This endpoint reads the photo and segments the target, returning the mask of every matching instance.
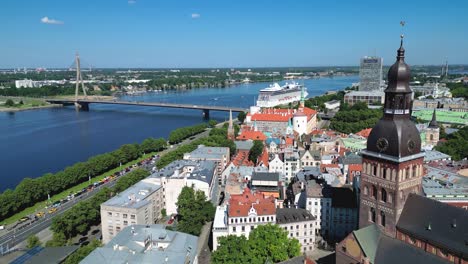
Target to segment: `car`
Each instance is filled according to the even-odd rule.
[[[35,214],[37,215],[35,216],[39,217],[39,218],[44,216],[45,214],[45,213],[41,211]]]
[[[57,210],[57,208],[52,208],[50,209],[49,209],[48,213],[51,214],[56,212]]]
[[[29,220],[31,219],[27,216],[23,217],[18,221],[21,223]]]

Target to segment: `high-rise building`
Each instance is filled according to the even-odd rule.
[[[359,91],[368,91],[379,90],[381,85],[382,77],[382,66],[383,62],[382,58],[378,57],[370,57],[366,56],[366,57],[361,58],[360,67],[360,78]]]
[[[396,235],[396,226],[406,200],[410,193],[420,193],[422,188],[423,165],[424,153],[421,153],[421,140],[420,135],[414,123],[410,120],[412,107],[412,92],[409,86],[410,76],[410,70],[404,59],[403,39],[397,53],[397,60],[390,68],[388,74],[388,86],[385,90],[384,114],[370,133],[367,143],[367,149],[362,151],[363,171],[361,178],[360,211],[359,215],[360,229],[375,223],[383,232],[392,237]]]

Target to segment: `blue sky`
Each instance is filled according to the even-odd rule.
[[[281,1],[277,0],[166,0],[5,0],[0,3],[0,68],[21,67],[67,67],[71,65],[75,52],[79,52],[86,63],[98,67],[232,67],[357,65],[361,56],[376,54],[383,57],[385,65],[393,63],[399,43],[399,36],[402,30],[398,21],[405,20],[405,45],[408,64],[442,64],[446,59],[452,64],[468,64],[468,0],[434,1],[430,0],[384,1],[362,1],[354,0],[332,1],[300,0]]]

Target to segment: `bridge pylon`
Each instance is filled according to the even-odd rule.
[[[75,96],[75,106],[77,110],[81,109],[84,110],[88,110],[89,108],[87,104],[85,108],[83,104],[79,104],[78,101],[78,95],[80,83],[85,98],[87,98],[87,96],[86,89],[85,89],[82,77],[80,66],[80,58],[78,53],[77,52],[75,57],[76,71],[76,77]]]

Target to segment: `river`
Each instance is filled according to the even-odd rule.
[[[14,187],[25,177],[35,178],[49,172],[56,172],[79,161],[84,161],[94,155],[111,151],[126,143],[139,143],[149,137],[166,137],[175,128],[197,124],[203,122],[201,110],[170,109],[151,107],[90,104],[90,112],[76,112],[73,107],[56,108],[8,113],[0,113],[0,191]],[[266,87],[269,83],[257,83],[237,85],[226,88],[205,88],[183,91],[146,93],[136,96],[123,96],[121,100],[164,102],[204,105],[217,105],[249,108],[253,104],[259,90]],[[304,85],[308,88],[309,97],[323,94],[325,91],[340,90],[358,81],[358,76],[312,79],[304,80]],[[219,121],[224,121],[228,119],[228,113],[211,111],[210,118]]]

